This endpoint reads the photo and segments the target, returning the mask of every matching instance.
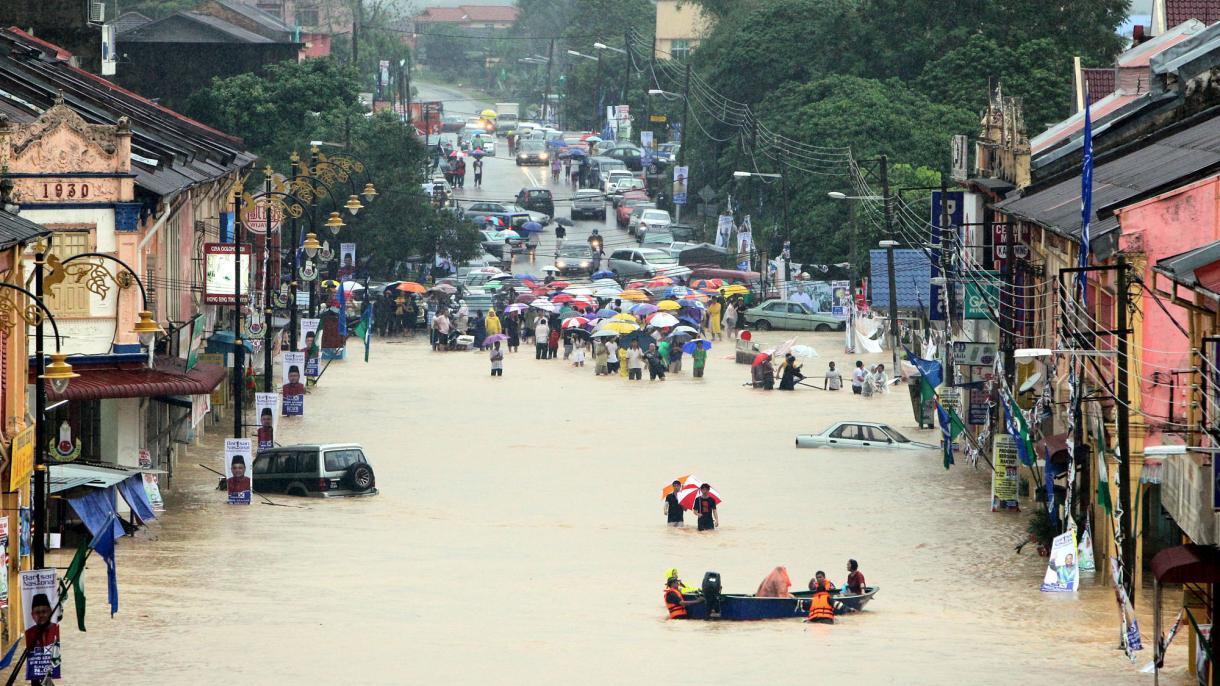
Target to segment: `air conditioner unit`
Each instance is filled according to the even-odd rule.
[[[105,20],[105,5],[104,1],[94,0],[89,1],[89,23],[103,23]]]

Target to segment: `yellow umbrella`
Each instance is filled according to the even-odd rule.
[[[673,311],[681,309],[681,305],[677,302],[672,300],[665,300],[658,303],[657,306],[659,310],[668,311]]]
[[[633,315],[629,313],[620,313],[615,315],[611,318],[612,320],[623,321],[627,321],[633,323],[638,322],[638,319]]]
[[[721,295],[743,295],[749,293],[749,288],[739,284],[733,284],[735,285],[725,286],[720,288]]]
[[[647,300],[649,296],[638,290],[625,290],[616,296],[617,299],[628,300],[639,302]]]
[[[624,321],[612,321],[612,322],[604,326],[603,329],[612,331],[616,333],[623,334],[630,333],[639,329],[638,325]]]
[[[484,109],[480,114],[481,117],[486,118],[495,118],[498,116],[496,111],[491,109]]]

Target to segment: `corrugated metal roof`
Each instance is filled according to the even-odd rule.
[[[931,264],[925,251],[910,249],[895,249],[894,256],[897,305],[900,310],[913,310],[929,308]],[[887,251],[880,249],[870,250],[871,281],[872,293],[871,306],[878,309],[889,310],[888,266]]]
[[[274,32],[291,33],[292,29],[277,17],[255,6],[229,0],[214,0],[218,5],[237,13],[255,22],[266,29]]]
[[[105,488],[111,487],[136,474],[140,474],[144,470],[103,463],[68,463],[64,464],[50,464],[47,468],[50,493],[54,494],[80,487]]]
[[[1173,27],[1193,19],[1198,20],[1205,24],[1213,24],[1220,20],[1220,0],[1165,0],[1165,6],[1166,26]]]
[[[1115,91],[1117,76],[1117,70],[1113,67],[1107,68],[1088,68],[1082,69],[1082,75],[1087,85],[1087,91],[1092,99],[1096,100]]]
[[[1093,201],[1094,215],[1099,210],[1121,206],[1182,179],[1200,176],[1220,169],[1220,118],[1214,118],[1171,135],[1149,142],[1142,147],[1116,159],[1100,161],[1094,169]],[[1048,187],[1028,189],[1024,196],[1003,201],[995,207],[1009,214],[1041,225],[1061,235],[1078,239],[1081,225],[1081,183],[1079,175],[1074,176]]]
[[[143,42],[188,44],[205,42],[274,43],[273,40],[245,29],[219,18],[194,12],[177,12],[172,15],[125,32],[118,39],[121,53],[121,43]],[[204,34],[199,34],[198,40],[185,40],[174,36],[175,31],[181,33],[181,29],[170,29],[170,35],[166,34],[165,29],[174,25],[182,26],[192,24],[220,33],[232,40],[218,40],[204,39]]]
[[[1177,283],[1189,287],[1195,287],[1200,284],[1194,270],[1220,261],[1220,240],[1156,261],[1154,269],[1170,278]]]
[[[38,224],[10,213],[0,210],[0,250],[27,243],[40,236],[48,235],[50,232]]]
[[[152,19],[136,11],[129,11],[123,13],[113,22],[116,35],[126,32],[152,22]]]
[[[194,369],[188,371],[176,360],[158,358],[156,366],[152,368],[138,364],[134,365],[128,364],[102,368],[83,367],[75,370],[81,376],[72,380],[67,389],[62,393],[56,392],[47,381],[46,386],[48,400],[92,400],[116,398],[151,397],[181,395],[197,395],[210,393],[224,380],[225,368],[200,362]]]

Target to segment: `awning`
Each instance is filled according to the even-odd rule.
[[[1156,580],[1161,584],[1172,583],[1220,583],[1220,549],[1213,546],[1194,544],[1189,544],[1161,550],[1151,561],[1151,569]]]
[[[200,363],[193,369],[186,371],[183,361],[169,358],[159,358],[152,369],[140,364],[123,364],[100,367],[74,367],[81,377],[72,379],[65,393],[56,393],[49,382],[45,384],[48,399],[52,401],[67,399],[76,401],[121,398],[197,395],[210,393],[225,379],[226,370],[220,366]]]
[[[50,493],[54,494],[80,487],[88,487],[101,489],[108,488],[134,475],[140,474],[142,470],[109,464],[64,463],[66,464],[51,464],[47,466]]]
[[[234,337],[232,333],[227,331],[215,331],[207,340],[207,346],[206,351],[210,353],[227,353],[234,345]],[[248,340],[242,343],[248,352],[253,352],[252,346]]]

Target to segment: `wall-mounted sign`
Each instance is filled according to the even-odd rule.
[[[235,291],[234,270],[236,258],[236,253],[234,244],[206,243],[204,247],[206,275],[204,286],[204,303],[209,304],[233,304],[235,300]],[[241,267],[243,292],[242,297],[243,301],[249,300],[251,254],[249,245],[241,245]]]
[[[958,365],[991,367],[995,363],[997,352],[997,347],[996,343],[976,342],[968,342],[954,341],[953,346],[953,362]]]

